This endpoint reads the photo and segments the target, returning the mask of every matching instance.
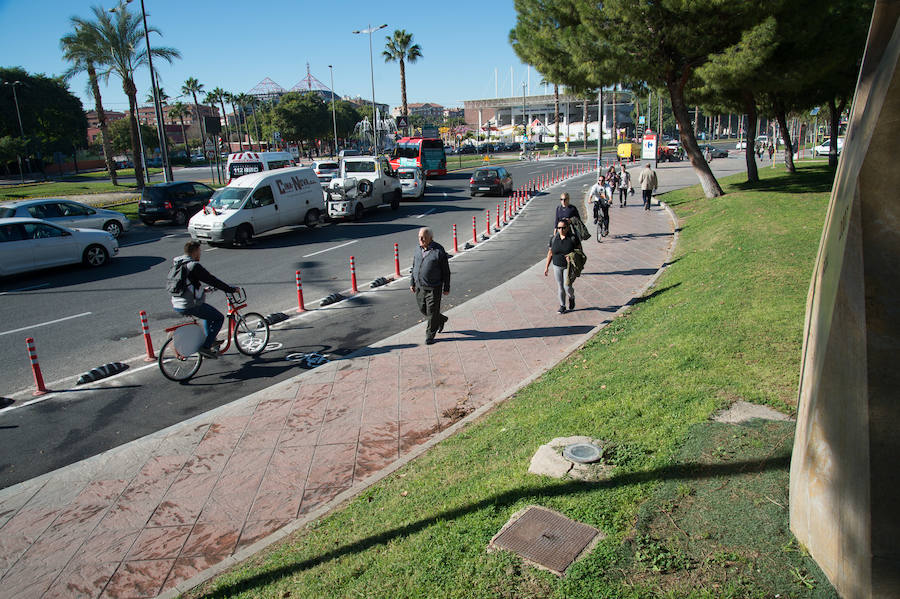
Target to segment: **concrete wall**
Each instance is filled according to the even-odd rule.
[[[808,299],[796,432],[790,479],[791,528],[843,597],[900,597],[900,468],[900,369],[894,362],[900,350],[900,171],[897,167],[896,145],[900,135],[900,0],[877,0],[847,136],[835,181]]]

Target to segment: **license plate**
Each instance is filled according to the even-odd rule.
[[[489,191],[490,189],[490,187],[480,187],[479,190],[484,191]]]
[[[209,239],[210,237],[210,235],[209,234],[201,233],[197,233],[196,235],[198,238]]]

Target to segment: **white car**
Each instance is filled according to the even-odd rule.
[[[400,181],[402,196],[420,199],[424,196],[426,189],[426,181],[420,168],[416,167],[401,167],[395,170]]]
[[[735,145],[735,149],[738,150],[746,150],[747,146],[747,141],[745,140],[741,140]]]
[[[317,161],[312,164],[313,170],[321,183],[326,184],[336,177],[340,175],[340,164],[336,161]]]
[[[68,200],[47,198],[16,201],[0,204],[0,218],[9,217],[36,218],[66,227],[75,228],[101,229],[106,231],[117,238],[122,233],[129,230],[130,226],[128,218],[123,214],[119,212],[94,207]]]
[[[827,156],[830,152],[830,139],[826,139],[821,145],[814,147],[814,152],[815,156]],[[842,151],[844,139],[839,137],[837,144],[837,154],[840,155]]]
[[[70,264],[82,263],[91,267],[99,267],[108,264],[110,257],[118,253],[118,242],[111,234],[101,230],[91,229],[71,229],[33,218],[0,218],[0,277],[28,271]]]

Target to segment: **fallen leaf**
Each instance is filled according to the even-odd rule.
[[[404,497],[408,496],[408,491],[403,491],[402,493],[401,491],[401,496]]]
[[[602,389],[606,389],[606,385],[604,384],[603,386],[602,384],[600,388]]]

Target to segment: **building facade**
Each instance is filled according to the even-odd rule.
[[[99,121],[95,110],[91,110],[86,113],[86,117],[88,126],[87,131],[87,139],[88,143],[94,143],[97,139],[100,133]],[[127,113],[114,111],[105,111],[106,120],[108,125],[118,120],[124,119]]]

